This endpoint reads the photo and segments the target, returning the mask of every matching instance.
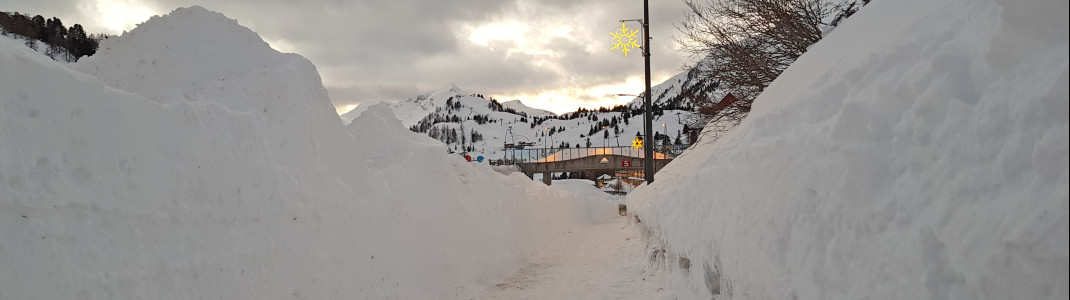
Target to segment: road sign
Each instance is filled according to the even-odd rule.
[[[622,160],[622,167],[631,167],[631,164],[630,160]]]

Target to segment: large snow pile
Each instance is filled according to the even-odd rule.
[[[682,299],[814,299],[1066,299],[1068,295],[1068,22],[1066,1],[1030,1],[907,0],[873,2],[801,57],[758,98],[750,118],[716,143],[699,146],[658,173],[654,184],[641,187],[626,200],[651,235],[658,264]]]
[[[0,127],[0,299],[141,298],[205,299],[347,298],[352,299],[465,298],[517,269],[541,244],[572,226],[614,216],[616,207],[606,201],[577,201],[583,194],[540,185],[518,174],[503,176],[486,166],[470,164],[429,138],[407,131],[385,106],[371,107],[347,128],[338,120],[313,65],[300,56],[275,52],[254,33],[217,13],[195,6],[153,18],[123,36],[108,39],[96,55],[69,68],[6,38],[0,43]]]

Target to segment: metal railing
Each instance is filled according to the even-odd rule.
[[[543,163],[561,161],[601,155],[617,155],[638,158],[645,158],[644,149],[624,146],[608,147],[570,148],[544,148],[522,149],[504,149],[505,153],[503,158],[498,160],[492,160],[490,164],[499,165],[506,165],[524,163]],[[679,155],[691,145],[684,144],[682,145],[658,145],[654,146],[654,159],[672,159]]]

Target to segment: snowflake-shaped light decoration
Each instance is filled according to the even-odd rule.
[[[619,30],[610,33],[613,46],[610,50],[613,51],[617,51],[627,57],[629,52],[642,47],[638,44],[637,35],[640,30],[631,30],[627,28],[625,23],[621,22],[622,26]]]

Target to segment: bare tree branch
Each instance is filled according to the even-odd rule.
[[[680,46],[681,50],[703,58],[695,68],[699,69],[703,81],[714,82],[722,89],[730,92],[735,97],[722,99],[709,99],[709,95],[691,95],[699,113],[692,122],[691,127],[705,128],[703,135],[713,134],[704,140],[712,141],[741,122],[748,114],[755,98],[811,45],[821,39],[825,29],[857,10],[856,0],[683,0],[690,12],[675,26],[682,35],[673,37]]]

